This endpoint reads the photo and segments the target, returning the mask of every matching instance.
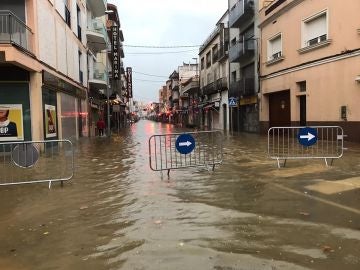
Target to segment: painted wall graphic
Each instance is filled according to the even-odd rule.
[[[56,106],[45,104],[45,137],[48,138],[52,138],[57,136],[56,114]]]
[[[22,104],[0,104],[0,141],[20,141],[24,140],[23,123],[23,111]]]

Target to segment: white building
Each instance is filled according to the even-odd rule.
[[[228,37],[229,33],[228,22],[228,12],[226,12],[217,23],[214,31],[210,35],[200,48],[199,54],[200,60],[200,90],[202,97],[202,102],[200,105],[202,109],[201,125],[211,129],[218,129],[229,130],[228,91],[228,81],[229,67],[227,50],[228,52]]]

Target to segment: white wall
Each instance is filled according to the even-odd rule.
[[[72,79],[79,82],[79,61],[78,50],[82,52],[82,64],[81,69],[84,75],[84,86],[87,86],[87,73],[86,48],[82,46],[77,38],[77,14],[76,1],[72,1],[70,9],[71,15],[71,30],[67,25],[63,19],[65,15],[65,5],[64,0],[55,0],[55,9],[48,0],[40,0],[37,5],[38,21],[39,54],[40,60],[44,62],[60,72],[68,76]],[[84,45],[84,37],[86,37],[86,22],[85,7],[81,4],[79,5],[81,12],[82,42]]]
[[[52,10],[53,8],[51,4],[47,1],[38,1],[37,10],[38,18],[37,16],[38,24],[39,51],[40,60],[53,67],[56,67],[57,60],[56,53],[56,34],[55,21]]]
[[[64,24],[59,21],[56,24],[56,39],[57,57],[57,69],[61,72],[65,74],[67,74],[67,55],[66,57],[67,52],[66,47],[67,41],[66,32],[66,28]]]

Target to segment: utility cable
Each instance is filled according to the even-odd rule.
[[[144,45],[134,45],[124,44],[122,45],[126,47],[143,48],[152,48],[156,49],[161,48],[186,48],[195,47],[199,47],[202,45],[181,45],[165,46],[160,46]]]
[[[126,55],[130,54],[131,55],[143,55],[150,54],[148,55],[164,54],[174,54],[179,53],[190,52],[197,51],[197,49],[193,49],[191,50],[176,51],[172,51],[164,52],[166,51],[160,52],[126,52]]]

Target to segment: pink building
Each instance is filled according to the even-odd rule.
[[[261,30],[261,83],[260,106],[260,124],[263,131],[272,126],[308,125],[338,125],[344,128],[349,140],[360,141],[360,24],[358,13],[360,9],[360,1],[356,0],[341,1],[331,0],[314,1],[308,0],[277,0],[272,2],[260,0],[260,19],[259,26]]]

